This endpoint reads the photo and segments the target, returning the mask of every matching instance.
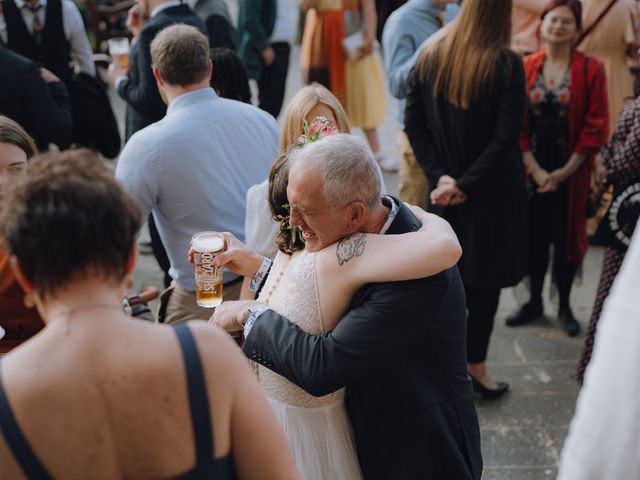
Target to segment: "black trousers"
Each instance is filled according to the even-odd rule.
[[[569,307],[569,299],[577,265],[567,262],[568,198],[568,189],[565,182],[556,192],[541,194],[533,193],[529,200],[528,213],[528,229],[529,233],[528,258],[531,287],[531,298],[530,302],[534,305],[542,306],[542,290],[545,276],[549,265],[550,247],[554,246],[553,265],[553,273],[558,289],[560,311],[566,311]]]
[[[465,285],[465,290],[468,313],[467,346],[467,359],[469,363],[481,363],[486,361],[488,347],[494,323],[494,318],[497,310],[500,293],[500,288],[486,289],[482,289]]]
[[[271,65],[267,66],[263,66],[258,82],[259,96],[259,108],[269,113],[277,118],[281,109],[285,93],[285,89],[290,57],[290,45],[285,42],[272,43],[271,46],[275,53],[275,59]]]

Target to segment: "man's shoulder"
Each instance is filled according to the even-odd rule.
[[[142,30],[141,34],[153,34],[152,37],[159,31],[170,25],[177,23],[181,23],[194,26],[200,29],[206,31],[206,27],[203,21],[195,12],[185,5],[179,5],[181,6],[171,7],[160,12],[152,18],[148,20]]]
[[[457,265],[431,276],[412,280],[376,283],[366,285],[359,290],[358,294],[362,295],[359,299],[361,303],[371,298],[376,302],[386,302],[398,304],[409,299],[415,304],[427,303],[431,304],[435,302],[439,304],[447,303],[451,297],[459,296],[454,294],[464,292],[463,286]]]
[[[220,105],[224,106],[224,108],[243,118],[268,127],[278,129],[278,124],[276,119],[272,115],[257,107],[240,101],[223,98],[220,98]]]

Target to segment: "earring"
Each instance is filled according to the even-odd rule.
[[[24,297],[23,302],[26,308],[31,309],[35,308],[36,303],[35,298],[35,294],[33,291],[26,293]]]
[[[134,284],[134,282],[132,278],[128,276],[125,282],[125,286],[128,290],[129,289],[133,288]]]

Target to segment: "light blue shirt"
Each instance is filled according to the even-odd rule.
[[[187,258],[191,237],[199,231],[229,231],[243,241],[247,190],[251,186],[261,182],[266,178],[271,164],[278,154],[278,125],[273,117],[255,107],[239,102],[221,98],[209,87],[181,95],[171,102],[164,118],[133,135],[122,151],[116,170],[116,177],[139,205],[145,218],[151,210],[171,264],[170,274],[179,286],[189,291],[195,291],[194,271]],[[235,277],[225,272],[225,282]]]
[[[427,38],[440,29],[441,23],[439,15],[443,8],[436,5],[433,0],[411,0],[391,14],[385,24],[382,35],[385,69],[391,94],[400,100],[398,107],[398,125],[401,130],[404,126],[405,100],[410,73],[416,63],[417,58],[420,52],[419,48]],[[446,9],[448,22],[452,20],[459,7],[453,4],[448,4]]]

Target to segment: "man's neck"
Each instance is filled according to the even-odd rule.
[[[369,211],[366,219],[360,232],[371,233],[379,233],[388,219],[391,208],[386,206],[381,202],[374,207]]]
[[[166,85],[163,90],[169,105],[179,97],[185,94],[190,93],[194,91],[210,87],[208,80],[199,83],[186,86],[172,86]]]

